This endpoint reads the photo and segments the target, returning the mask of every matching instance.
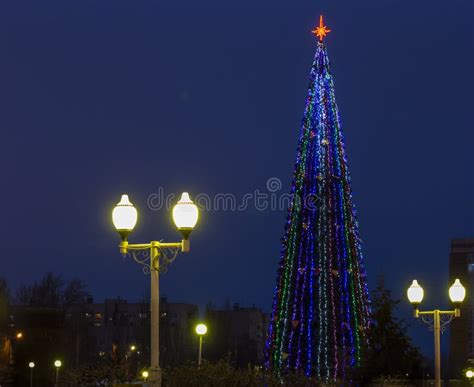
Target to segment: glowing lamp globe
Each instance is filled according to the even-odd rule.
[[[424,291],[422,287],[418,284],[417,280],[413,280],[412,285],[408,288],[407,292],[407,296],[410,302],[411,303],[415,306],[421,303],[423,299],[424,295]]]
[[[137,210],[129,200],[129,195],[123,194],[120,201],[113,210],[112,215],[112,219],[115,227],[121,236],[124,241],[126,240],[128,235],[132,232],[136,224],[137,220]]]
[[[34,368],[35,367],[35,363],[33,362],[29,362],[29,368]]]
[[[57,369],[58,368],[62,366],[62,362],[60,360],[56,360],[54,363],[54,365]]]
[[[474,376],[474,372],[471,370],[467,370],[465,376],[466,374],[466,377],[470,379],[471,378]]]
[[[204,324],[198,324],[195,329],[196,333],[201,336],[206,334],[207,332],[207,326]]]
[[[142,373],[142,377],[145,379],[147,379],[149,376],[149,372],[147,371],[143,371]]]
[[[180,199],[174,207],[172,212],[175,225],[182,234],[184,239],[188,239],[189,235],[194,228],[198,220],[199,212],[197,207],[192,201],[189,196],[188,192],[183,192]]]
[[[461,284],[459,279],[455,279],[455,281],[449,290],[449,296],[451,300],[454,304],[460,304],[464,299],[466,295],[466,290],[462,284]]]

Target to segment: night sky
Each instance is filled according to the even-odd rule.
[[[139,221],[130,242],[147,242],[153,239],[180,240],[168,210],[153,211],[147,207],[147,198],[163,187],[165,194],[189,191],[191,195],[230,193],[241,199],[246,192],[265,191],[268,178],[277,177],[283,182],[281,193],[289,192],[309,72],[316,44],[310,32],[322,12],[331,33],[326,38],[343,125],[370,286],[374,287],[377,277],[383,273],[395,297],[402,298],[401,314],[412,322],[404,291],[415,276],[425,288],[426,306],[448,306],[448,258],[450,238],[474,236],[473,130],[474,4],[471,0],[439,1],[298,1],[268,0],[231,2],[219,1],[48,1],[4,1],[0,5],[0,109],[2,183],[0,232],[2,244],[1,272],[13,288],[39,279],[48,270],[85,280],[96,300],[118,296],[132,300],[148,299],[148,279],[130,259],[124,261],[118,251],[119,238],[112,226],[110,212],[125,191],[139,210]],[[191,254],[179,256],[167,274],[162,276],[161,289],[169,300],[221,306],[227,301],[270,309],[286,211],[258,211],[253,208],[243,211],[204,211],[192,236]],[[417,342],[430,349],[431,337],[426,330],[416,328]]]

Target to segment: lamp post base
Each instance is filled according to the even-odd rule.
[[[149,376],[147,384],[150,387],[161,387],[162,385],[162,371],[160,368],[150,369],[149,372]]]

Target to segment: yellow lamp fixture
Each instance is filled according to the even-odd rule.
[[[56,360],[54,363],[54,365],[56,368],[60,368],[62,366],[62,362],[60,360]]]
[[[29,362],[29,368],[34,368],[35,367],[35,363],[33,362]]]
[[[193,230],[198,220],[199,212],[197,207],[190,198],[188,192],[183,192],[180,199],[177,203],[173,208],[173,219],[175,224],[178,229],[182,234],[186,241]]]
[[[196,333],[201,336],[206,334],[207,332],[207,327],[206,325],[201,323],[202,324],[198,324],[195,329]]]
[[[469,370],[466,371],[465,376],[470,379],[473,377],[474,377],[474,371],[473,371],[469,369]]]
[[[407,290],[407,296],[410,302],[415,308],[422,302],[424,295],[424,291],[422,287],[418,284],[417,280],[413,280],[412,284],[411,285]]]
[[[113,210],[112,215],[112,219],[115,227],[121,236],[123,241],[126,241],[128,236],[133,230],[136,224],[138,215],[136,209],[130,201],[128,195],[123,194],[120,201]]]
[[[466,295],[466,290],[462,284],[461,284],[459,279],[455,279],[455,280],[452,286],[450,287],[449,292],[449,296],[453,304],[459,304],[463,302]]]

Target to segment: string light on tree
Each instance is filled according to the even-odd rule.
[[[274,294],[272,312],[265,352],[265,367],[282,376],[290,372],[304,372],[307,376],[323,382],[350,380],[351,370],[359,366],[363,359],[369,325],[369,297],[355,207],[352,196],[351,180],[346,157],[344,139],[338,110],[335,99],[333,79],[330,72],[328,54],[322,39],[331,31],[325,26],[322,15],[317,27],[311,32],[319,38],[311,71],[307,98],[301,127],[291,191],[291,200],[281,250],[281,257]]]

